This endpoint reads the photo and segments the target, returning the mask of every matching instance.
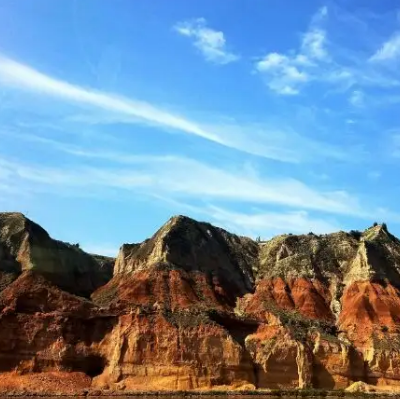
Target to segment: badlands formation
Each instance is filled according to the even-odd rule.
[[[222,229],[181,216],[173,217],[150,238],[141,243],[122,245],[116,259],[86,253],[78,246],[55,240],[41,227],[20,213],[0,213],[0,391],[23,389],[29,392],[51,392],[78,393],[88,389],[123,391],[146,390],[290,389],[297,388],[345,389],[354,383],[394,390],[400,385],[400,241],[390,233],[385,225],[376,225],[363,232],[341,232],[325,235],[281,235],[263,243],[232,234]]]

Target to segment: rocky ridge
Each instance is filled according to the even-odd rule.
[[[47,373],[68,373],[94,388],[121,390],[260,389],[311,387],[329,389],[346,388],[358,382],[382,388],[400,386],[400,241],[390,233],[385,225],[376,225],[363,232],[342,232],[325,235],[282,235],[265,242],[257,242],[183,216],[173,217],[152,237],[142,243],[122,245],[115,263],[113,277],[108,273],[110,262],[54,240],[39,226],[19,214],[0,214],[0,389],[4,380],[10,381],[10,375],[42,376]]]
[[[32,270],[46,277],[67,291],[84,296],[89,296],[93,291],[107,282],[111,278],[113,259],[90,255],[80,249],[78,244],[74,245],[53,239],[49,235],[43,228],[20,213],[0,213],[0,288],[3,287],[21,273],[28,270]]]

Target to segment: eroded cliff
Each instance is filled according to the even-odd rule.
[[[41,274],[65,290],[79,295],[88,296],[96,289],[108,282],[112,275],[111,259],[89,255],[80,249],[78,244],[73,245],[60,241],[52,239],[43,228],[20,213],[0,213],[0,289],[5,287],[10,282],[14,280],[23,271],[32,270]]]
[[[152,237],[140,244],[123,244],[116,260],[112,279],[107,282],[108,260],[96,258],[68,245],[52,240],[42,228],[19,214],[0,214],[0,284],[0,388],[27,375],[52,381],[65,374],[76,380],[76,386],[119,390],[202,389],[345,388],[357,381],[380,387],[399,385],[400,375],[400,242],[381,224],[362,232],[342,232],[326,235],[284,235],[261,243],[234,235],[222,229],[181,216],[172,218]],[[93,292],[90,299],[73,295]],[[67,392],[72,383],[60,389]]]

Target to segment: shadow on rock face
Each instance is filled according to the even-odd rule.
[[[78,357],[66,359],[63,360],[62,365],[65,368],[69,371],[74,372],[82,372],[92,378],[102,374],[103,371],[107,364],[106,359],[99,355],[92,354],[85,357]]]

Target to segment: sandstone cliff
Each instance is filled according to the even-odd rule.
[[[115,263],[114,277],[108,284],[97,291],[92,297],[96,303],[123,302],[127,304],[155,305],[162,308],[185,308],[190,306],[205,307],[233,307],[238,298],[254,290],[254,278],[253,271],[258,259],[258,245],[248,238],[236,236],[206,223],[200,223],[183,216],[172,217],[152,238],[140,244],[126,244],[122,246]]]
[[[81,250],[78,245],[73,245],[52,239],[44,229],[20,213],[0,213],[0,289],[4,288],[8,283],[12,281],[22,272],[28,270],[36,271],[66,290],[84,296],[89,296],[94,290],[107,282],[112,276],[111,262],[103,257],[97,259]]]
[[[389,233],[385,225],[377,225],[363,232],[342,232],[326,235],[283,235],[262,243],[231,234],[222,229],[181,216],[172,218],[152,237],[142,243],[122,245],[116,260],[112,279],[107,282],[108,260],[103,260],[51,239],[43,229],[19,214],[2,214],[0,245],[0,388],[29,374],[31,379],[69,375],[79,387],[152,390],[171,389],[240,389],[316,387],[328,389],[345,388],[359,381],[379,388],[400,386],[400,241]],[[87,294],[97,287],[89,300],[72,294]],[[84,281],[81,291],[72,289],[80,281]]]

